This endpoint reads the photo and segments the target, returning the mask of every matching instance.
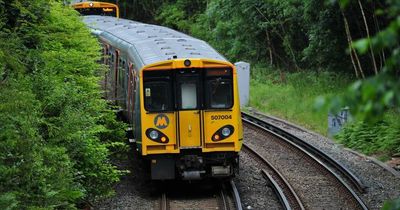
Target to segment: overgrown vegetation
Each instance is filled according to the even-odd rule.
[[[400,154],[400,123],[398,119],[399,113],[394,113],[390,112],[383,118],[386,120],[371,124],[359,122],[354,122],[345,127],[343,131],[338,135],[337,134],[337,139],[342,143],[352,148],[354,148],[364,153],[369,155],[374,154],[379,155],[380,159],[386,160],[391,158],[391,154]]]
[[[338,74],[327,72],[299,72],[288,74],[281,71],[275,71],[264,66],[253,66],[251,73],[250,106],[267,113],[292,121],[323,134],[327,134],[327,116],[328,110],[326,109],[319,112],[312,112],[310,111],[314,105],[314,101],[315,97],[322,95],[326,96],[337,95],[342,93],[347,85],[351,83],[347,77]]]
[[[0,0],[0,202],[0,209],[69,209],[112,194],[112,185],[118,181],[122,172],[110,163],[110,151],[124,151],[123,141],[124,125],[116,121],[113,112],[108,109],[105,101],[101,99],[101,93],[98,85],[99,79],[97,75],[101,67],[96,61],[100,58],[98,41],[90,35],[75,11],[54,0],[14,0],[6,1]]]

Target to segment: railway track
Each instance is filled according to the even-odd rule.
[[[345,167],[331,158],[327,155],[298,138],[292,135],[287,133],[283,130],[250,115],[242,113],[242,117],[245,130],[246,140],[244,144],[243,151],[255,157],[256,160],[263,163],[262,171],[272,184],[282,204],[285,209],[333,209],[337,208],[344,209],[368,209],[357,194],[336,172],[337,171],[349,181],[357,190],[361,192],[365,189],[361,182]]]
[[[168,192],[168,190],[163,190],[160,197],[159,202],[159,209],[164,210],[196,209],[215,210],[242,210],[242,206],[240,198],[234,182],[231,179],[229,182],[225,182],[220,184],[213,190],[207,192],[203,191],[188,196],[185,192]],[[191,188],[192,191],[197,188]]]

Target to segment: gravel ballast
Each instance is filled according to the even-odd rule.
[[[325,152],[329,155],[349,168],[356,176],[360,178],[362,182],[367,188],[365,193],[360,195],[361,197],[370,209],[381,209],[385,200],[400,198],[400,177],[396,175],[390,167],[374,159],[358,153],[333,142],[332,140],[316,133],[300,127],[292,126],[284,122],[280,122],[271,118],[265,117],[261,117],[261,115],[256,115],[266,121],[271,123],[305,140],[317,148]]]

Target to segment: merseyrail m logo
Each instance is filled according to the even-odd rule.
[[[157,115],[154,119],[154,123],[155,127],[160,128],[158,129],[163,129],[168,127],[169,123],[169,118],[164,114],[161,114]]]

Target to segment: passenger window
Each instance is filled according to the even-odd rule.
[[[180,87],[181,89],[181,109],[196,109],[197,107],[197,90],[196,83],[192,83],[181,83]]]

